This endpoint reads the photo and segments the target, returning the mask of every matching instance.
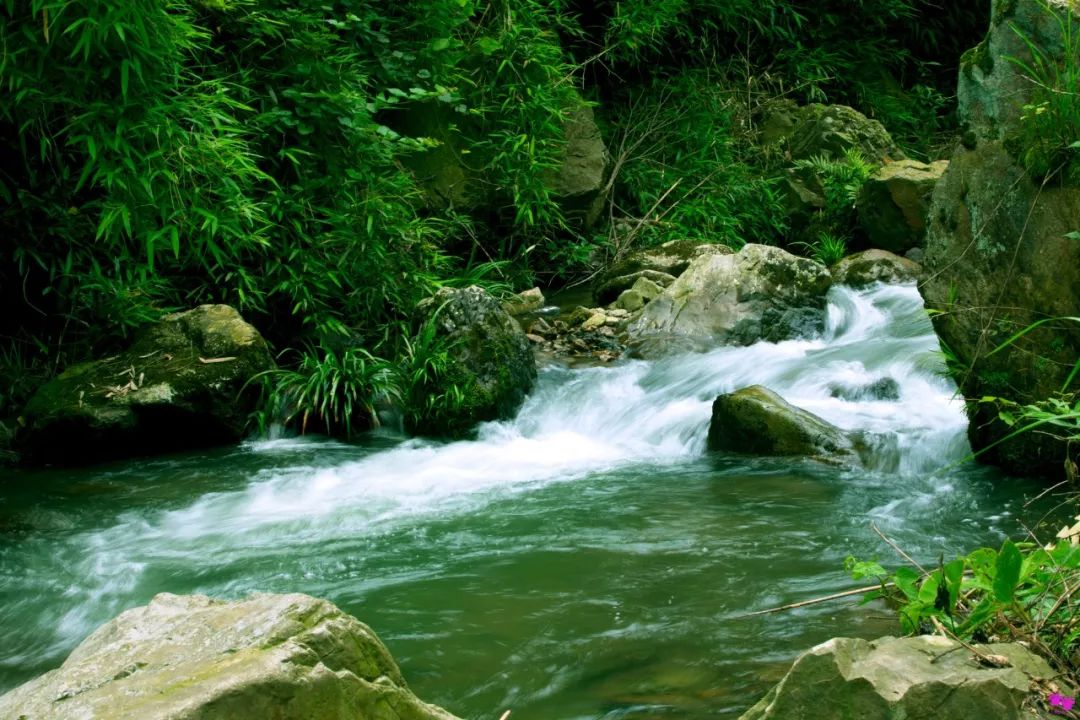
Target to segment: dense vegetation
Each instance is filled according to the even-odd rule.
[[[5,311],[0,323],[0,415],[14,415],[36,384],[74,362],[109,351],[163,313],[205,302],[233,303],[280,351],[287,374],[269,380],[295,402],[285,413],[348,428],[366,423],[376,393],[419,399],[441,356],[412,317],[417,301],[447,283],[498,282],[503,288],[557,282],[592,270],[630,247],[682,236],[729,244],[786,242],[770,157],[751,142],[762,105],[777,98],[848,103],[881,120],[913,156],[931,156],[950,125],[957,61],[987,26],[988,3],[939,3],[934,0],[647,0],[580,2],[569,0],[414,0],[368,2],[292,0],[6,0],[0,4],[0,196],[4,203],[0,279]],[[605,207],[597,224],[585,225],[556,201],[545,178],[560,162],[565,116],[582,98],[593,103],[611,155]],[[452,143],[489,188],[481,202],[451,204],[425,190],[416,159]],[[319,378],[337,378],[342,392],[327,393]],[[298,403],[308,386],[320,403]]]

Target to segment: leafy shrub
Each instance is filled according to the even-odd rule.
[[[1016,543],[1007,539],[999,550],[984,547],[927,571],[902,566],[891,573],[875,562],[860,562],[849,557],[846,566],[855,579],[874,578],[881,582],[881,588],[867,595],[866,600],[884,598],[897,606],[902,627],[905,633],[936,632],[952,635],[964,641],[1025,640],[1068,667],[1080,636],[1073,590],[1080,581],[1080,548],[1073,538],[1045,547],[1030,543]],[[1080,531],[1079,527],[1064,530],[1062,534],[1075,536]]]
[[[1073,26],[1073,12],[1069,9],[1053,8],[1044,2],[1043,8],[1056,22],[1062,46],[1060,53],[1050,51],[1026,36],[1016,28],[1012,28],[1024,43],[1030,54],[1030,62],[1014,57],[1008,58],[1030,82],[1033,89],[1031,102],[1023,106],[1020,135],[1015,140],[1019,147],[1019,157],[1025,168],[1037,179],[1057,173],[1067,182],[1080,183],[1080,29]]]

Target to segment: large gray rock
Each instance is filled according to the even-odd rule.
[[[878,282],[897,284],[917,281],[923,271],[918,263],[883,250],[874,249],[853,254],[844,258],[830,269],[836,284],[858,287]]]
[[[1033,717],[1023,706],[1030,693],[1033,680],[1049,681],[1057,675],[1045,661],[1018,644],[996,644],[975,646],[982,654],[1007,657],[1009,667],[992,667],[980,664],[971,653],[952,640],[932,635],[904,638],[885,637],[875,641],[845,638],[832,639],[802,654],[780,682],[739,720],[935,720],[970,718],[1010,720]]]
[[[812,335],[823,329],[825,314],[825,295],[833,281],[825,266],[775,247],[750,244],[734,255],[710,254],[697,258],[681,276],[646,306],[642,314],[628,329],[631,342],[641,347],[651,338],[678,338],[679,343],[706,347],[724,344],[747,345],[760,340],[775,341]]]
[[[1032,87],[1006,57],[1030,58],[1013,28],[1036,40],[1051,56],[1062,49],[1058,23],[1039,0],[1002,0],[994,3],[993,24],[986,40],[967,57],[961,73],[960,111],[969,126],[968,143],[959,147],[933,195],[924,264],[927,279],[920,286],[938,333],[954,358],[953,366],[963,395],[970,400],[970,439],[975,450],[990,449],[980,457],[1019,474],[1059,477],[1070,448],[1047,433],[1027,433],[997,445],[1012,430],[998,419],[996,407],[977,401],[984,396],[1001,397],[1024,404],[1044,399],[1060,390],[1080,351],[1080,328],[1074,322],[1051,323],[1015,342],[1007,351],[990,352],[1031,323],[1049,318],[1080,316],[1080,243],[1065,236],[1080,229],[1080,188],[1042,183],[1029,177],[1013,153],[1010,137],[1021,131],[1020,106],[1031,99]],[[1068,11],[1057,1],[1051,5],[1060,16]],[[1080,14],[1073,10],[1072,27],[1080,27]]]
[[[713,404],[707,443],[710,450],[734,452],[767,456],[801,456],[854,465],[860,464],[854,443],[845,432],[812,413],[791,405],[774,392],[762,386],[751,386],[731,393],[718,396]]]
[[[433,392],[444,393],[452,386],[463,392],[464,402],[447,411],[420,419],[411,430],[425,434],[462,435],[479,422],[510,417],[518,408],[534,385],[537,373],[532,347],[520,325],[483,289],[473,286],[464,289],[444,288],[420,305],[421,314],[435,318],[438,337],[448,345],[449,365]]]
[[[899,160],[885,165],[876,171],[861,188],[856,203],[859,223],[871,246],[899,254],[923,245],[930,201],[934,188],[949,165],[947,160],[927,164],[913,160]]]
[[[32,397],[23,412],[23,425],[18,438],[31,462],[72,463],[227,443],[242,439],[254,399],[240,391],[257,374],[275,367],[265,340],[230,305],[204,305],[188,311],[169,315],[143,332],[129,349],[117,356],[76,365],[41,387]]]
[[[765,121],[766,142],[782,144],[786,155],[793,160],[808,159],[818,156],[835,159],[842,158],[848,149],[857,149],[866,161],[877,164],[902,159],[904,155],[881,123],[866,116],[850,107],[841,105],[826,105],[814,103],[794,109],[789,106],[781,106],[774,115],[780,112],[783,121],[771,116]]]
[[[598,276],[593,293],[597,303],[603,305],[611,303],[624,291],[631,288],[641,277],[665,287],[685,271],[693,260],[704,255],[717,254],[732,254],[732,250],[726,246],[702,243],[692,240],[672,240],[655,247],[635,252],[615,263]]]
[[[455,720],[448,712],[418,700],[409,690],[392,657],[371,629],[328,602],[300,594],[280,595],[259,594],[238,602],[217,601],[206,597],[161,594],[148,605],[128,610],[90,635],[59,668],[0,696],[0,717],[24,720],[343,720]]]
[[[565,212],[584,221],[585,225],[592,225],[597,219],[603,207],[601,191],[604,186],[607,157],[606,149],[590,106],[582,104],[569,111],[564,130],[566,143],[561,164],[547,180],[548,187]]]

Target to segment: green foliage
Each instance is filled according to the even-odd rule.
[[[827,244],[824,257],[831,258],[838,252],[846,251],[846,242],[854,231],[856,220],[855,204],[860,188],[869,179],[875,168],[863,156],[857,148],[849,148],[842,157],[837,159],[821,156],[795,161],[794,170],[819,185],[825,204],[815,215],[809,224],[808,233],[814,240],[795,243],[811,250],[815,255]]]
[[[264,389],[269,395],[269,407],[275,408],[282,423],[288,425],[298,420],[300,434],[308,432],[309,428],[318,427],[329,434],[352,435],[355,424],[362,428],[378,426],[376,402],[392,404],[400,399],[400,389],[394,366],[389,362],[362,349],[351,348],[338,353],[329,350],[305,352],[296,368],[272,370],[263,374]]]
[[[633,245],[650,246],[674,239],[697,239],[738,248],[747,242],[775,244],[786,228],[777,182],[752,165],[749,148],[735,133],[736,100],[720,79],[705,72],[689,71],[667,78],[657,78],[647,87],[624,96],[608,113],[616,139],[614,164],[618,179],[611,207],[614,254],[619,256]]]
[[[1074,27],[1073,12],[1049,5],[1043,2],[1044,10],[1055,21],[1062,48],[1053,50],[1025,36],[1018,28],[1012,27],[1028,50],[1030,60],[1013,57],[1008,58],[1032,85],[1031,102],[1023,106],[1020,135],[1015,140],[1019,149],[1019,158],[1032,177],[1042,178],[1059,173],[1062,179],[1071,183],[1080,183],[1080,28]]]
[[[411,339],[406,339],[401,366],[403,390],[404,424],[405,428],[412,431],[443,424],[443,420],[453,416],[465,403],[469,388],[456,383],[449,355],[450,346],[437,333],[437,312],[423,324]]]
[[[847,243],[844,238],[825,232],[821,232],[817,240],[812,243],[799,242],[793,244],[805,249],[809,257],[829,268],[844,258],[847,254]]]
[[[1070,663],[1080,637],[1072,590],[1080,580],[1080,547],[1066,540],[1047,547],[1006,540],[999,550],[984,547],[925,572],[902,566],[890,574],[876,563],[859,562],[849,557],[845,566],[855,579],[873,577],[881,582],[881,588],[867,595],[867,600],[884,598],[897,607],[902,627],[905,633],[933,632],[936,628],[967,641],[985,641],[992,637],[1005,641],[1021,639],[1031,642],[1063,663]],[[1072,527],[1072,535],[1080,531]]]

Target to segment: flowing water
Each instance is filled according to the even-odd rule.
[[[958,461],[968,453],[962,408],[943,373],[935,339],[914,287],[832,290],[827,331],[821,339],[729,348],[659,361],[584,369],[547,368],[516,420],[482,426],[478,440],[445,444],[382,435],[356,446],[304,438],[257,442],[226,450],[72,471],[21,473],[0,485],[0,692],[57,665],[94,627],[161,591],[239,597],[253,591],[300,591],[327,598],[374,627],[392,651],[418,695],[466,718],[495,718],[510,708],[514,719],[735,717],[778,679],[795,654],[833,635],[875,636],[896,631],[888,610],[837,601],[746,619],[743,614],[851,588],[842,568],[847,554],[895,563],[893,554],[871,529],[872,522],[917,558],[932,561],[1017,533],[1025,495],[1037,488]],[[711,401],[719,393],[759,383],[843,428],[873,433],[872,469],[853,471],[807,461],[706,454],[705,444]],[[886,376],[898,381],[900,399],[850,401],[831,397],[837,384],[855,388]]]

